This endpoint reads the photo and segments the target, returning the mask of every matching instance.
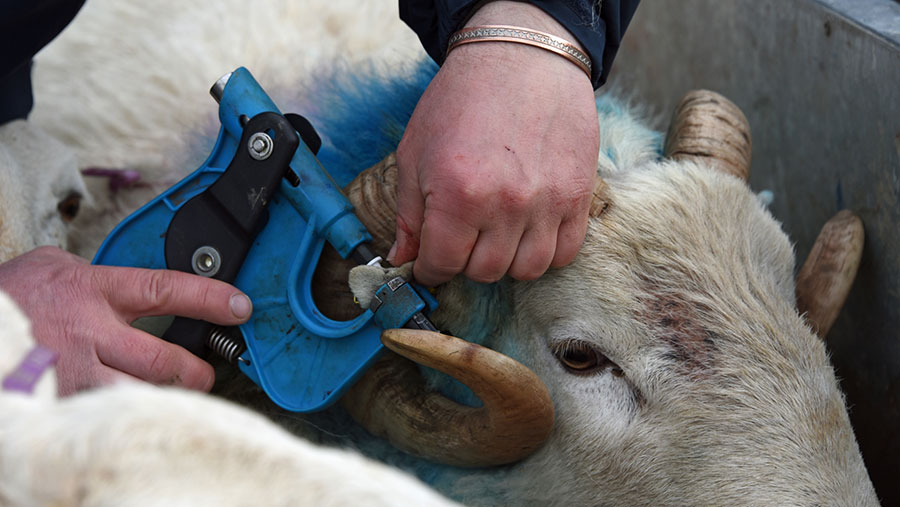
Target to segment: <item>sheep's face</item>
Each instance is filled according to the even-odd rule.
[[[554,401],[557,423],[545,447],[516,467],[506,480],[510,489],[528,490],[527,497],[587,504],[684,504],[769,502],[783,504],[849,503],[874,498],[825,349],[798,314],[794,303],[793,256],[788,239],[743,182],[688,163],[665,162],[608,177],[610,207],[600,218],[592,220],[584,247],[572,265],[552,271],[537,281],[511,283],[514,321],[505,323],[492,346],[521,360],[544,380]],[[480,309],[452,309],[468,323]]]
[[[66,248],[68,225],[77,215],[82,197],[86,195],[85,185],[78,171],[74,154],[66,147],[29,122],[20,120],[0,126],[0,217],[0,261],[4,261],[39,246],[50,245]]]
[[[605,121],[601,110],[601,138],[615,144],[601,150],[598,171],[607,186],[598,188],[585,242],[574,262],[530,282],[504,281],[486,286],[458,277],[438,289],[439,309],[431,316],[440,329],[518,359],[544,382],[555,411],[555,421],[542,448],[514,465],[467,474],[450,470],[434,484],[460,500],[505,504],[527,499],[534,503],[614,504],[874,504],[878,502],[865,470],[825,348],[796,310],[792,247],[780,227],[742,180],[691,161],[660,160],[653,134],[635,130],[630,120]],[[441,436],[471,457],[486,454],[488,437],[473,445],[471,436],[487,427],[516,450],[530,443],[510,436],[510,426],[498,431],[490,413],[505,417],[494,393],[509,401],[532,387],[479,383],[485,409],[476,418],[462,419],[461,411],[433,409],[440,403],[404,386],[405,397],[382,387],[391,379],[405,386],[407,381],[385,368],[365,377],[345,398],[356,420],[371,432],[416,455],[444,457],[448,447],[432,446],[436,431],[446,426],[464,429]],[[352,184],[359,208],[376,224],[379,216],[364,205],[396,179],[395,164],[390,156]],[[437,352],[426,343],[448,341],[426,336],[410,348],[427,351],[449,372],[460,371],[475,349],[459,345],[458,353]],[[426,370],[428,384],[453,398],[471,402],[470,394],[443,376]],[[715,96],[687,103],[700,108],[727,100]],[[423,432],[421,421],[442,421]]]

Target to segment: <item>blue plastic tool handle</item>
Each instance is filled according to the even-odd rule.
[[[351,321],[335,321],[324,316],[315,305],[311,291],[312,277],[326,239],[346,258],[358,244],[372,239],[353,212],[353,208],[309,149],[301,142],[290,166],[301,182],[296,188],[284,180],[270,202],[268,222],[256,239],[234,283],[251,298],[254,308],[250,321],[239,327],[248,347],[240,362],[241,370],[263,388],[274,402],[290,411],[309,412],[324,409],[332,403],[372,364],[383,347],[379,339],[381,330],[373,321],[371,312],[367,311]],[[211,154],[201,167],[128,217],[114,229],[101,246],[93,262],[97,264],[165,269],[164,248],[166,231],[174,214],[186,201],[202,192],[220,176],[233,158],[243,131],[241,116],[251,118],[262,111],[280,112],[246,68],[238,68],[228,80],[219,105],[221,129]]]

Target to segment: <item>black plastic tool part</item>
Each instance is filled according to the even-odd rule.
[[[268,202],[278,189],[282,179],[289,169],[290,163],[301,139],[292,123],[278,113],[266,112],[253,117],[246,125],[235,155],[225,172],[206,190],[186,203],[175,214],[166,233],[165,246],[165,257],[168,268],[194,274],[193,255],[200,247],[212,247],[217,253],[221,263],[212,278],[228,282],[234,281],[255,238],[265,222]],[[182,346],[196,355],[204,358],[207,353],[206,339],[213,327],[210,323],[178,316],[163,336],[166,340]],[[263,160],[254,159],[250,153],[249,143],[252,135],[266,132],[273,141],[271,154]]]
[[[301,138],[313,154],[317,155],[322,144],[322,140],[309,120],[299,114],[293,113],[288,113],[284,115],[299,134]]]

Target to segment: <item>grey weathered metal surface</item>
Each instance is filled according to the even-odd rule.
[[[900,43],[900,6],[896,0],[815,0],[842,15],[849,21],[857,23],[866,29],[894,42]]]
[[[627,92],[665,116],[665,122],[678,99],[689,89],[708,88],[722,93],[744,109],[752,128],[754,149],[750,185],[756,190],[771,189],[775,196],[771,209],[795,243],[800,263],[808,253],[821,225],[841,208],[850,208],[862,218],[866,228],[865,250],[859,274],[844,311],[826,340],[851,408],[851,418],[873,481],[884,505],[900,505],[900,482],[896,481],[900,463],[900,4],[891,0],[678,0],[644,0],[627,34],[612,73],[614,87]]]

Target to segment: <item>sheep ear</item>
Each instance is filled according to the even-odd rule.
[[[666,157],[675,160],[690,160],[748,181],[751,157],[752,145],[749,125],[745,116],[736,105],[720,94],[707,90],[695,90],[688,93],[682,98],[673,115],[668,134],[664,153]]]
[[[861,220],[849,210],[842,210],[824,225],[796,279],[796,296],[798,309],[819,337],[824,339],[835,321],[848,295],[856,275],[861,259],[864,240],[864,228]]]

